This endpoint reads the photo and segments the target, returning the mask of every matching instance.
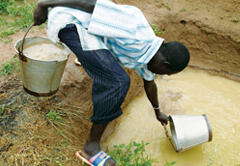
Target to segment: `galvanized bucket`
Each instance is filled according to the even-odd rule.
[[[176,152],[181,152],[189,149],[206,142],[210,142],[212,139],[212,130],[208,119],[206,115],[170,115],[170,123],[171,137],[170,137],[166,128],[166,125],[165,128],[166,134],[173,146]]]
[[[28,32],[31,29],[32,25],[28,30],[23,39],[22,40],[18,40],[15,45],[15,50],[19,58],[20,64],[21,75],[23,83],[23,87],[26,92],[32,95],[41,97],[50,96],[57,92],[59,87],[64,70],[66,64],[69,56],[70,52],[67,47],[63,44],[56,44],[56,46],[60,48],[65,50],[67,53],[67,58],[63,60],[59,61],[44,61],[32,59],[28,57],[23,54],[23,50],[26,46],[31,45],[35,43],[42,42],[51,42],[49,39],[41,37],[35,37],[25,38]]]

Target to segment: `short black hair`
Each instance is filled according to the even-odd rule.
[[[184,69],[188,64],[190,59],[190,54],[187,48],[181,43],[176,41],[172,41],[172,42],[163,43],[160,48],[159,50],[165,58],[166,60],[169,64],[169,68],[172,70],[176,71],[180,71]]]

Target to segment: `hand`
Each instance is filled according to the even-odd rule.
[[[159,110],[155,110],[156,118],[160,121],[163,126],[164,124],[167,125],[169,120],[169,116],[168,116]]]
[[[34,10],[34,25],[40,25],[46,21],[48,16],[48,8],[46,7],[40,6],[42,5],[37,4],[37,5]]]

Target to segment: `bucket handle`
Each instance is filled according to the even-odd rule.
[[[19,56],[19,57],[22,61],[26,62],[27,60],[23,53],[23,51],[25,39],[27,35],[30,30],[34,25],[33,23],[31,26],[30,24],[30,26],[27,30],[22,40],[22,42],[21,46],[19,46],[18,50],[19,54],[18,52]]]
[[[170,142],[173,147],[175,147],[173,141],[170,136],[168,130],[165,123],[164,125],[163,123],[164,131],[165,129],[165,134],[167,138]]]

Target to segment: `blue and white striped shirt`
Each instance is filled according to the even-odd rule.
[[[110,50],[113,54],[124,67],[132,68],[144,79],[149,81],[154,79],[154,73],[153,73],[147,69],[147,64],[156,53],[160,47],[164,40],[164,39],[157,37],[154,33],[151,27],[145,17],[139,9],[133,6],[116,4],[108,0],[97,0],[93,13],[90,14],[80,10],[64,7],[56,7],[51,10],[48,17],[48,36],[52,41],[57,42],[58,40],[58,32],[68,24],[72,23],[76,25],[79,35],[83,51],[84,50],[89,50],[106,49]]]

